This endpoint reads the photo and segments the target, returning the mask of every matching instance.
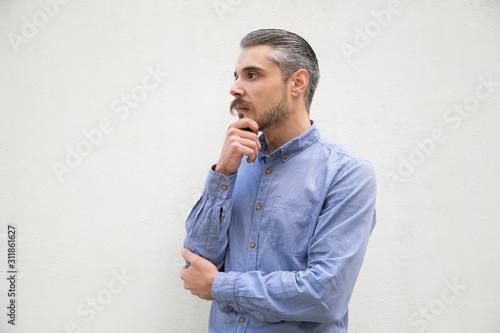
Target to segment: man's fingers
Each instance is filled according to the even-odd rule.
[[[230,176],[237,172],[241,162],[242,156],[245,155],[248,157],[248,161],[254,162],[257,158],[261,145],[257,135],[258,129],[257,123],[251,119],[243,118],[232,124],[228,127],[221,154],[215,168],[215,171],[226,176]],[[247,131],[243,129],[248,127],[253,131]]]
[[[241,140],[242,138],[241,144],[253,150],[255,154],[255,158],[258,155],[261,147],[260,141],[255,133],[247,132],[242,135],[241,136]]]
[[[252,162],[253,162],[257,159],[258,153],[254,148],[243,146],[242,151],[244,153],[242,154],[247,156],[247,161]]]
[[[189,266],[185,265],[181,267],[180,274],[179,273],[180,278],[184,281],[184,279],[185,273],[188,267]],[[184,284],[185,286],[185,283]]]
[[[253,135],[253,139],[251,136],[250,138],[241,136],[234,136],[229,140],[230,150],[231,154],[238,156],[238,161],[241,160],[241,156],[244,155],[248,156],[250,160],[255,161],[258,155],[259,151],[260,142],[256,141],[255,134],[248,133],[244,133],[248,135]]]
[[[257,122],[252,119],[248,118],[242,118],[232,124],[237,128],[244,130],[247,128],[248,128],[254,133],[258,133],[259,127],[257,123]]]
[[[250,140],[256,144],[258,150],[260,150],[261,144],[257,134],[256,134],[252,132],[245,131],[239,135],[241,136],[239,137],[244,138]]]

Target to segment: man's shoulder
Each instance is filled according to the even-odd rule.
[[[353,174],[368,176],[372,177],[374,170],[373,166],[369,160],[353,150],[338,142],[332,140],[323,136],[320,136],[317,141],[318,145],[328,154],[328,160],[327,164],[332,168],[336,169],[336,174],[335,179],[341,178],[349,169]]]
[[[369,162],[367,159],[351,149],[338,142],[332,140],[328,138],[321,135],[318,139],[318,143],[334,158],[342,158],[353,162],[364,161]]]

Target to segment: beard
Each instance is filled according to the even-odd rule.
[[[235,98],[230,105],[230,113],[234,115],[236,109],[236,105],[240,105],[246,107],[253,112],[255,116],[255,120],[259,127],[259,131],[261,131],[272,126],[277,123],[286,120],[289,116],[288,108],[287,97],[286,91],[283,85],[280,91],[280,100],[269,108],[263,110],[259,110],[256,112],[255,106],[250,102],[245,101],[240,97]],[[244,117],[241,113],[237,115],[240,119]]]

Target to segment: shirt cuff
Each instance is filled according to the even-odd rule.
[[[205,192],[211,197],[226,199],[231,198],[236,178],[236,173],[228,177],[222,174],[218,173],[214,171],[214,166],[209,171],[208,175],[205,182]]]
[[[212,289],[212,294],[213,298],[216,302],[219,308],[223,312],[228,312],[232,311],[241,312],[237,303],[235,293],[235,285],[236,279],[242,272],[222,272],[217,274],[213,282]]]

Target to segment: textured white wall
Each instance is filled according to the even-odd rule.
[[[378,221],[351,303],[350,332],[366,333],[461,332],[500,333],[500,229],[499,224],[500,166],[500,2],[491,0],[393,1],[264,1],[222,0],[200,1],[23,1],[5,0],[0,3],[0,229],[0,312],[1,332],[206,332],[209,303],[196,299],[183,289],[178,274],[183,261],[180,257],[186,214],[200,195],[208,167],[217,160],[227,125],[235,120],[227,111],[231,98],[228,93],[241,36],[252,30],[268,26],[288,29],[306,37],[318,54],[322,76],[311,111],[323,134],[363,154],[374,163],[378,177]],[[16,297],[8,297],[7,226],[16,227]],[[16,326],[7,323],[10,299],[16,300]]]

